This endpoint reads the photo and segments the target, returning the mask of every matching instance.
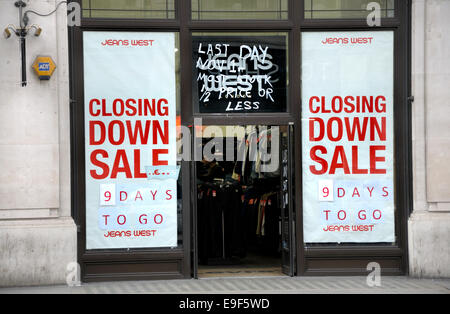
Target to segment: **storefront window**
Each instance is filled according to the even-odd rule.
[[[396,242],[395,231],[394,149],[394,33],[389,31],[344,32],[307,32],[302,34],[302,99],[303,203],[304,243],[392,243]]]
[[[179,53],[178,33],[165,32],[93,32],[87,31],[83,33],[85,98],[85,135],[86,217],[86,249],[171,248],[180,246],[182,229],[181,186],[176,150],[177,122],[177,84]]]
[[[197,111],[201,113],[224,113],[231,114],[277,112],[285,112],[287,107],[288,65],[288,37],[286,33],[238,33],[193,33],[193,102]]]
[[[288,7],[287,0],[225,0],[192,0],[192,20],[205,20],[220,19],[224,20],[231,19],[249,19],[286,20],[288,17]]]
[[[88,18],[119,18],[164,19],[175,19],[175,11],[174,0],[116,0],[112,1],[108,0],[83,0],[82,3],[83,13],[83,17]]]
[[[402,268],[406,236],[404,221],[408,188],[401,186],[408,178],[404,164],[407,160],[407,111],[401,97],[406,95],[407,58],[394,58],[407,55],[406,5],[396,0],[122,0],[114,1],[82,0],[86,26],[75,28],[74,59],[75,78],[76,100],[74,122],[77,128],[74,158],[79,185],[74,186],[81,229],[84,264],[104,263],[106,273],[110,265],[109,249],[130,263],[116,268],[119,275],[133,269],[135,252],[145,266],[135,271],[177,278],[201,275],[218,258],[224,262],[244,261],[243,255],[262,248],[263,253],[275,253],[278,274],[329,274],[341,268],[360,274],[368,262],[374,260],[394,270]],[[365,23],[369,2],[379,2],[383,19],[394,17],[375,29]],[[252,208],[259,217],[240,220],[241,228],[225,219],[236,208]],[[252,144],[277,154],[276,158],[263,160]],[[247,232],[253,246],[239,251]],[[269,160],[279,163],[274,169],[263,171],[260,166],[269,166]],[[222,193],[229,183],[239,191]],[[276,195],[270,202],[264,202],[266,193]],[[160,174],[170,176],[169,181],[157,179]],[[236,136],[225,129],[233,125]],[[278,128],[280,132],[279,142],[274,140]],[[85,266],[87,275],[95,272]],[[238,148],[244,151],[241,161]]]
[[[379,4],[381,9],[381,18],[387,18],[394,17],[394,4],[395,0],[379,0],[375,1],[371,0],[304,0],[305,8],[305,19],[336,19],[345,18],[349,19],[354,18],[366,18],[368,14],[367,5],[372,2],[375,2]]]

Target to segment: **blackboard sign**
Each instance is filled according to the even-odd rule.
[[[282,36],[242,37],[218,36],[193,36],[193,71],[194,75],[193,84],[193,102],[197,106],[199,113],[228,113],[285,112],[287,99],[287,78],[286,70],[287,62],[286,37]]]

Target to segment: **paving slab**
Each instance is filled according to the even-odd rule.
[[[108,282],[83,284],[78,287],[70,287],[66,285],[25,287],[0,288],[0,294],[128,294],[132,293],[145,294],[312,294],[344,294],[348,293],[369,294],[450,294],[450,279],[421,279],[406,277],[381,277],[380,286],[371,287],[367,283],[367,277],[290,277],[281,276],[277,277],[263,277],[213,278],[177,280],[137,281]]]

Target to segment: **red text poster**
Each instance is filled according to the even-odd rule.
[[[393,181],[394,176],[393,87],[393,32],[387,31],[375,32],[314,32],[302,34],[302,127],[303,175],[303,200],[304,242],[309,243],[366,243],[395,242],[394,188]]]
[[[177,176],[173,174],[176,167],[176,102],[175,61],[175,33],[129,32],[84,32],[85,134],[86,184],[86,249],[173,247],[177,246]]]

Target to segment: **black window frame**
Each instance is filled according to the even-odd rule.
[[[190,162],[182,162],[183,226],[183,247],[169,251],[156,249],[86,251],[85,247],[84,108],[82,31],[157,31],[178,32],[180,40],[180,69],[181,125],[192,126],[195,118],[202,118],[203,125],[294,125],[296,167],[294,172],[296,224],[296,275],[363,275],[368,273],[365,268],[368,262],[378,261],[382,268],[382,274],[399,275],[408,273],[407,219],[412,208],[411,112],[409,100],[411,92],[410,39],[411,0],[395,0],[395,18],[381,18],[381,26],[369,27],[364,19],[304,19],[304,1],[288,0],[288,20],[191,20],[191,0],[175,0],[175,19],[141,19],[81,18],[81,26],[69,27],[69,43],[71,106],[72,213],[78,228],[78,260],[81,266],[82,281],[184,278],[191,278],[193,266],[191,253],[192,243],[192,204],[195,194],[191,187],[194,176]],[[396,207],[396,231],[398,246],[325,246],[306,249],[303,240],[302,201],[301,99],[301,32],[329,31],[394,30],[395,47],[394,60],[394,90],[395,94],[394,125]],[[288,32],[289,84],[287,110],[282,113],[256,113],[227,115],[195,113],[192,101],[192,32],[241,32]],[[147,266],[153,267],[151,271],[145,270]],[[81,5],[81,0],[70,1],[77,2]]]

